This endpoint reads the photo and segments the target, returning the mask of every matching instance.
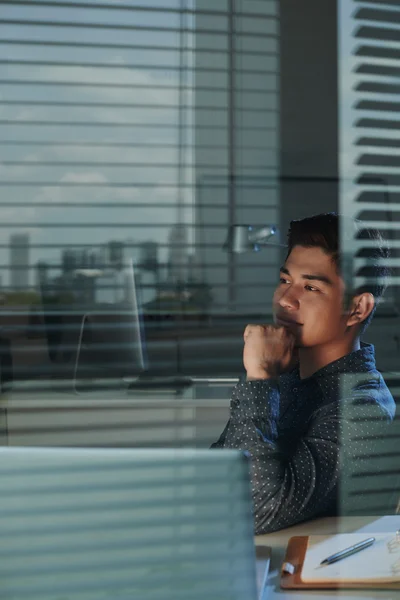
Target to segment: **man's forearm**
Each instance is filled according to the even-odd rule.
[[[245,450],[255,441],[251,439],[254,433],[253,423],[257,420],[257,428],[272,442],[277,436],[277,422],[279,414],[279,391],[276,382],[271,380],[252,380],[237,384],[233,390],[230,408],[230,419],[219,439],[212,447],[239,448]]]
[[[337,415],[324,416],[314,424],[303,438],[293,439],[285,442],[279,437],[278,426],[279,404],[279,392],[277,386],[269,381],[253,381],[240,384],[235,388],[231,404],[231,417],[225,430],[219,441],[214,447],[236,448],[247,451],[250,457],[250,463],[255,526],[256,533],[263,533],[282,528],[312,517],[331,507],[336,496],[338,443],[337,436]]]
[[[292,450],[280,446],[279,442],[273,446],[260,439],[249,452],[251,456],[250,460],[255,531],[256,534],[266,533],[290,526],[332,509],[336,502],[338,477],[338,448],[336,439],[312,440],[303,437]],[[325,456],[321,453],[322,447],[327,454]]]

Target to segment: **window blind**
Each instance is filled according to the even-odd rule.
[[[187,368],[175,360],[180,350],[163,351],[162,329],[175,332],[171,339],[182,338],[182,332],[193,324],[197,332],[212,318],[226,322],[242,315],[266,313],[275,281],[277,254],[273,247],[267,252],[237,257],[221,250],[230,224],[238,223],[277,223],[278,72],[278,13],[276,0],[226,0],[216,3],[205,0],[156,0],[149,2],[31,1],[2,1],[0,8],[0,112],[0,212],[0,276],[3,322],[14,325],[11,339],[14,375],[30,378],[47,359],[47,350],[40,341],[40,327],[60,336],[60,320],[63,314],[72,322],[74,314],[108,308],[111,313],[128,309],[119,305],[127,296],[124,268],[132,258],[148,336],[148,354],[153,370],[175,372]],[[209,350],[190,363],[189,371],[207,374],[209,368],[233,375],[238,361],[224,363]],[[75,341],[56,355],[59,362],[70,351]],[[81,321],[67,325],[79,331]]]
[[[354,162],[350,174],[353,178],[349,192],[342,195],[341,202],[344,210],[365,223],[366,227],[376,227],[380,229],[391,247],[391,258],[386,261],[392,274],[384,302],[398,309],[398,272],[399,260],[398,237],[398,185],[396,167],[400,159],[397,153],[399,123],[396,119],[400,109],[396,100],[400,42],[400,13],[397,7],[384,6],[378,2],[356,2],[351,32],[354,58],[349,60],[352,69],[345,69],[355,92],[352,97],[350,89],[343,89],[343,101],[354,98],[354,105],[348,109],[354,130],[350,143],[353,147],[351,151]],[[349,252],[354,251],[354,276],[356,286],[362,285],[372,277],[368,262],[373,244],[362,232],[350,243]]]
[[[380,282],[372,267],[371,261],[376,243],[368,237],[367,230],[377,228],[381,231],[390,250],[390,258],[381,259],[381,266],[389,267],[391,273],[387,290],[374,318],[365,335],[365,341],[374,343],[378,366],[385,364],[384,377],[397,403],[397,412],[392,425],[383,427],[371,456],[356,455],[344,465],[341,493],[341,511],[348,514],[387,514],[390,507],[394,512],[400,493],[400,476],[397,450],[400,433],[398,409],[399,403],[398,368],[399,264],[399,183],[397,168],[400,158],[398,79],[400,71],[400,14],[398,2],[371,0],[350,2],[340,2],[340,24],[341,36],[340,51],[341,173],[342,177],[340,201],[340,209],[343,214],[362,221],[362,229],[356,233],[345,228],[342,232],[342,249],[344,253],[347,279],[355,288]],[[342,408],[344,426],[342,434],[348,448],[358,440],[349,438],[348,425],[354,422],[357,409],[346,404]],[[376,414],[365,416],[359,424],[368,427],[368,421],[378,418]],[[343,385],[349,389],[350,381],[344,381]]]

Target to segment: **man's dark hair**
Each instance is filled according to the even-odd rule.
[[[364,331],[371,321],[377,305],[382,297],[387,285],[387,280],[389,276],[389,268],[383,261],[390,257],[389,247],[378,230],[367,226],[359,221],[344,217],[332,212],[312,216],[304,219],[291,221],[288,233],[288,247],[287,258],[295,245],[307,247],[319,247],[331,257],[338,271],[345,280],[346,290],[346,305],[356,295],[365,292],[373,294],[375,301],[374,309],[363,323],[360,333]],[[351,239],[366,239],[374,242],[373,246],[362,249],[362,256],[367,259],[367,265],[358,271],[358,275],[368,277],[371,281],[355,289],[353,279],[353,255],[350,256],[350,262],[346,265],[346,256],[341,255],[341,249],[346,244],[340,243],[353,240]]]

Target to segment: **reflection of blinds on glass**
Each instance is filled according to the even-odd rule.
[[[210,42],[210,38],[200,33],[196,35],[195,108],[195,134],[196,232],[196,245],[198,261],[204,277],[212,287],[215,311],[221,313],[229,311],[248,314],[264,314],[270,312],[272,293],[276,283],[276,268],[279,259],[277,249],[272,246],[260,252],[237,255],[225,252],[222,247],[226,240],[228,227],[235,224],[263,225],[278,222],[278,132],[279,110],[278,77],[279,29],[278,4],[275,0],[258,1],[241,0],[230,0],[226,3],[230,10],[225,23],[225,31],[213,37],[214,56],[210,59],[203,51]],[[202,112],[197,107],[209,102],[210,94],[207,88],[211,81],[207,68],[211,61],[224,67],[227,76],[218,79],[218,90],[213,95],[213,110]],[[201,30],[210,26],[212,17],[199,11],[196,17],[196,27]],[[197,7],[208,7],[211,3],[206,0],[198,0]],[[205,158],[211,152],[213,169]]]
[[[136,598],[160,600],[213,598],[255,600],[257,596],[253,531],[247,461],[242,454],[233,452],[98,450],[2,449],[0,470],[2,485],[0,518],[3,544],[0,550],[1,596],[5,598],[52,600],[56,598],[81,599],[97,599]]]
[[[2,359],[3,372],[12,370],[16,379],[54,370],[54,364],[69,378],[84,315],[98,311],[120,313],[131,310],[125,266],[133,259],[149,336],[149,357],[153,371],[183,372],[182,355],[175,346],[170,353],[158,352],[170,330],[179,341],[186,322],[195,324],[197,335],[209,314],[226,315],[228,305],[235,313],[265,313],[275,280],[276,251],[236,257],[221,251],[230,223],[276,223],[278,19],[275,0],[223,0],[217,3],[204,0],[98,1],[10,1],[1,2],[0,29],[0,189],[0,302],[13,312],[0,314],[1,326],[7,325],[3,355],[13,354],[12,367]],[[225,375],[238,367],[221,363],[207,351],[190,364],[189,372],[207,374],[208,364]]]
[[[224,385],[197,385],[187,389],[181,397],[173,390],[137,391],[127,396],[126,392],[99,388],[96,392],[83,392],[78,396],[66,389],[64,384],[48,386],[28,381],[24,390],[22,384],[16,385],[12,395],[4,397],[3,407],[0,413],[0,445],[19,446],[107,447],[168,448],[200,447],[207,448],[218,439],[229,418],[229,400],[233,383]]]
[[[1,9],[0,38],[4,58],[0,67],[2,90],[1,132],[3,256],[9,248],[9,234],[22,232],[28,238],[12,238],[21,249],[12,253],[10,266],[3,257],[3,284],[23,289],[32,285],[39,260],[46,273],[58,274],[67,249],[86,248],[92,261],[102,263],[101,247],[108,242],[118,241],[144,258],[151,249],[142,245],[150,240],[158,246],[161,261],[175,277],[187,274],[192,227],[205,230],[206,244],[214,242],[212,231],[218,230],[223,241],[226,225],[218,219],[201,222],[193,218],[197,168],[208,174],[224,175],[225,181],[217,203],[228,206],[225,194],[231,176],[244,173],[257,177],[276,176],[277,51],[275,2],[254,0],[215,3],[171,0],[167,2],[135,3],[4,2]],[[260,191],[246,200],[249,205],[262,205]],[[216,210],[215,196],[209,196],[204,208]],[[202,140],[192,134],[201,129]]]
[[[2,98],[2,147],[3,226],[12,233],[23,229],[30,238],[18,242],[33,272],[39,260],[47,277],[56,277],[67,263],[75,262],[81,267],[113,263],[111,244],[120,244],[119,254],[129,253],[144,261],[150,272],[150,254],[159,252],[165,269],[169,253],[169,234],[177,219],[179,198],[183,208],[180,215],[185,227],[191,225],[193,190],[191,181],[182,177],[182,171],[192,169],[192,147],[184,155],[180,148],[190,140],[191,120],[182,116],[191,112],[193,92],[192,70],[187,59],[193,54],[193,29],[188,2],[170,2],[131,3],[7,2],[2,4],[1,39],[4,59],[1,66]],[[11,258],[10,284],[23,289],[35,283],[15,251]],[[209,66],[210,77],[224,76],[224,70]],[[180,252],[184,258],[188,253],[187,240]],[[18,287],[14,275],[18,270],[22,276]],[[23,220],[19,219],[22,207],[26,211]],[[151,239],[156,249],[145,245]],[[1,241],[7,249],[7,236]],[[218,33],[210,31],[210,40]],[[104,280],[98,287],[108,287]],[[215,17],[223,21],[227,16]]]

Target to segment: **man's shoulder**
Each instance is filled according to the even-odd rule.
[[[358,413],[368,411],[372,414],[380,415],[384,420],[392,420],[396,411],[396,405],[392,395],[381,373],[377,369],[372,369],[364,372],[352,373],[341,373],[336,381],[334,386],[320,385],[319,387],[323,398],[321,407],[341,412],[342,417],[344,412]]]
[[[377,369],[370,372],[362,374],[358,374],[358,380],[351,390],[349,397],[355,407],[370,406],[380,410],[389,420],[393,420],[396,410],[396,404],[392,395],[381,373]]]

